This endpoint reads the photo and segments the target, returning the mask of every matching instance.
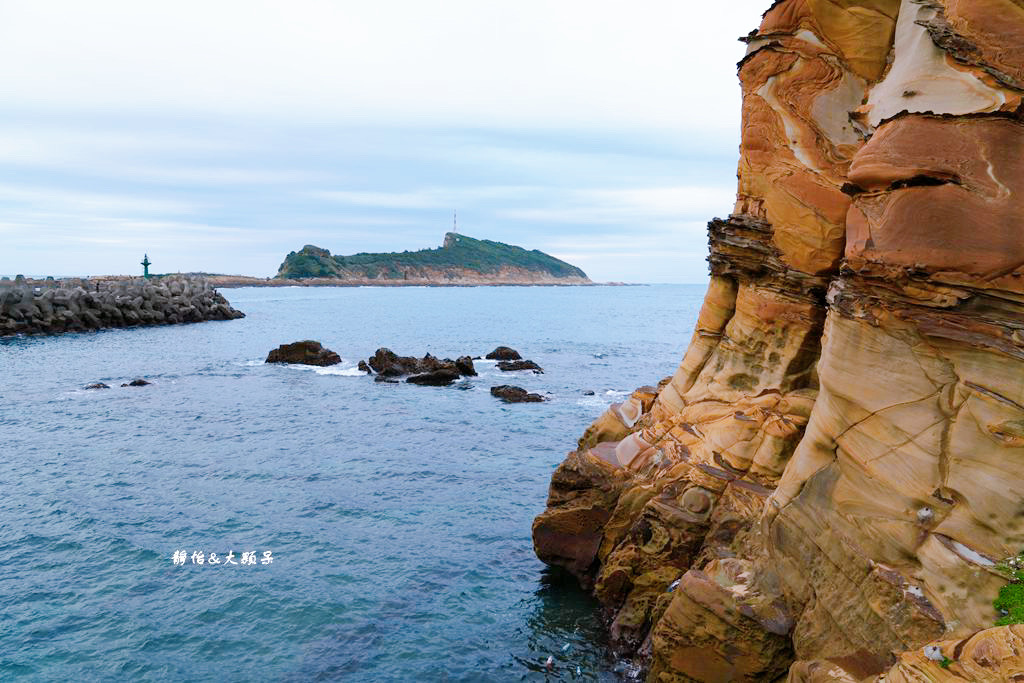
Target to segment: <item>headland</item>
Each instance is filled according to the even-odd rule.
[[[581,269],[542,252],[488,240],[480,240],[449,231],[440,248],[388,253],[361,253],[348,256],[333,255],[326,249],[310,245],[287,255],[275,278],[290,283],[345,285],[404,286],[550,285],[589,285],[593,283]]]

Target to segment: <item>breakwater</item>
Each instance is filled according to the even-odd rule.
[[[202,276],[171,275],[152,279],[138,278],[85,279],[32,281],[21,278],[0,282],[0,336],[23,334],[52,334],[123,327],[201,322],[213,320],[229,320],[244,317],[244,313],[237,310]]]

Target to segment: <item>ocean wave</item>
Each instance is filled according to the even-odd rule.
[[[345,366],[337,365],[324,367],[309,365],[284,363],[275,365],[299,371],[312,372],[321,375],[350,376],[364,376],[366,373],[360,370],[354,365],[349,365]],[[244,365],[251,366],[265,365],[264,361],[249,361]]]
[[[324,375],[351,376],[364,376],[367,374],[355,366],[348,367],[331,366],[327,367],[314,367],[315,374]]]

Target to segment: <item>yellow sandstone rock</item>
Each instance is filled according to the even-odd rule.
[[[534,543],[541,560],[570,569],[613,612],[612,641],[647,656],[651,681],[789,680],[794,681],[1024,680],[1024,627],[989,628],[997,617],[991,604],[1004,580],[994,563],[1024,548],[1024,247],[1024,124],[1020,113],[1024,82],[1024,4],[1017,0],[781,0],[772,4],[739,67],[744,97],[737,203],[731,216],[709,223],[711,282],[688,350],[674,375],[656,388],[645,387],[598,418],[553,477],[547,510],[534,523]],[[947,654],[946,668],[922,649],[931,643]]]

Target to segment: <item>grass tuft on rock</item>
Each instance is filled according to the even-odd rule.
[[[1010,581],[1001,588],[997,597],[993,602],[993,608],[1002,616],[995,622],[995,626],[1003,626],[1015,624],[1024,624],[1024,552],[997,564],[996,569]]]

